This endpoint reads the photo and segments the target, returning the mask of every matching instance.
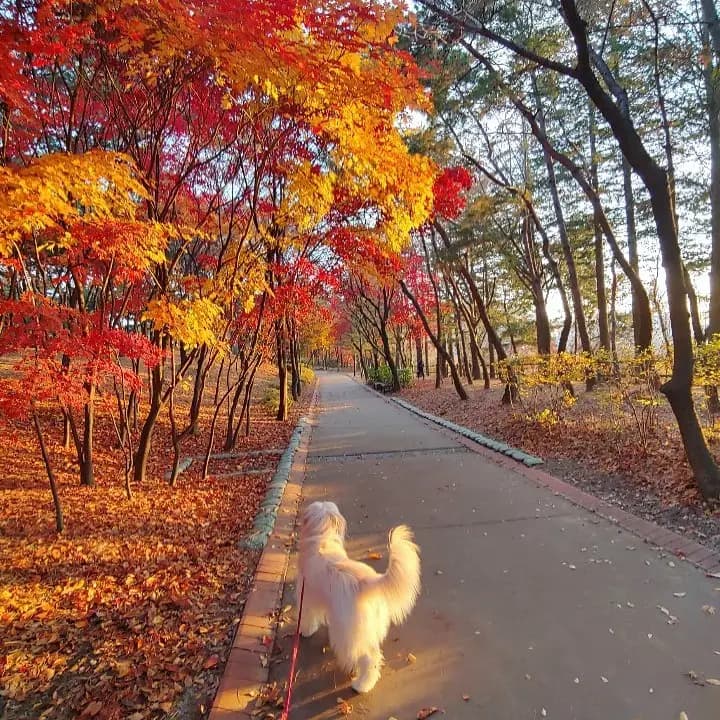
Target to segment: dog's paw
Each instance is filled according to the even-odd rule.
[[[354,679],[351,684],[351,688],[356,692],[360,694],[366,693],[372,690],[376,684],[379,678],[379,675],[375,676],[371,676],[360,678],[359,677]]]

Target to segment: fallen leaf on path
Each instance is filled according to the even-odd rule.
[[[132,662],[128,660],[126,661],[121,661],[117,662],[115,666],[118,678],[122,678],[130,674],[132,667]]]
[[[714,615],[716,613],[716,609],[714,606],[710,605],[703,605],[702,608],[704,612],[710,615]]]
[[[411,664],[416,662],[417,658],[416,657],[413,653],[408,653],[406,658],[407,662]]]
[[[706,577],[711,578],[720,579],[720,573],[706,573]]]
[[[698,674],[693,670],[689,670],[686,674],[691,680],[694,684],[698,685],[703,686],[704,684],[703,680],[699,678]]]
[[[678,622],[678,618],[670,613],[668,609],[662,606],[658,605],[657,607],[663,614],[667,616],[668,620],[668,624],[675,624]]]
[[[688,716],[686,712],[682,711],[679,716],[679,720],[689,720]]]
[[[352,705],[347,702],[341,698],[337,698],[336,701],[337,705],[337,709],[340,715],[347,716],[351,714],[353,710]]]
[[[218,664],[220,659],[217,654],[213,654],[207,658],[203,665],[203,669],[210,669],[214,667]]]
[[[417,720],[424,720],[429,717],[437,713],[442,712],[441,709],[435,706],[423,708],[417,712]]]
[[[103,707],[103,703],[100,701],[93,701],[86,706],[82,713],[82,717],[94,717],[101,711]]]
[[[601,679],[603,683],[608,683],[609,681],[607,677],[603,676],[601,676]]]
[[[677,598],[681,598],[685,597],[687,593],[685,592],[676,592],[672,594]]]
[[[712,678],[706,678],[706,683],[710,685],[716,686],[720,686],[720,679]]]

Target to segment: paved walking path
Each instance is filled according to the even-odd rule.
[[[634,536],[479,456],[404,410],[371,393],[344,375],[321,374],[319,414],[310,447],[303,500],[333,499],[349,521],[349,553],[358,560],[380,551],[383,559],[369,561],[379,570],[386,568],[386,530],[402,521],[412,526],[422,550],[423,592],[406,625],[392,629],[384,648],[388,665],[373,692],[357,697],[349,687],[349,680],[335,669],[331,651],[322,652],[328,636],[324,630],[301,643],[298,679],[294,690],[292,720],[339,717],[339,697],[353,705],[352,716],[376,720],[413,720],[422,707],[439,706],[451,720],[677,720],[683,710],[690,720],[720,720],[720,686],[695,684],[687,674],[720,679],[720,580],[707,579],[696,567],[660,552]],[[278,631],[285,655],[290,651],[295,614]],[[282,682],[287,676],[287,662],[275,664],[272,676]],[[285,603],[291,602],[294,565],[290,568]],[[702,606],[717,606],[715,616]]]

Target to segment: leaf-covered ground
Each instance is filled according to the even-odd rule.
[[[553,398],[537,398],[510,406],[501,404],[502,386],[496,383],[488,391],[478,385],[468,388],[470,399],[461,403],[449,382],[436,390],[432,380],[426,379],[403,391],[403,398],[427,411],[489,435],[543,458],[546,462],[545,469],[619,506],[681,532],[720,550],[720,514],[710,515],[703,507],[689,468],[671,411],[664,401],[655,408],[645,409],[646,423],[603,388],[589,393],[576,388],[578,395],[574,406],[561,410],[561,419],[553,424],[537,419],[538,411]],[[718,445],[712,445],[714,452],[718,455]]]
[[[238,549],[238,540],[249,529],[279,455],[261,455],[213,463],[210,480],[200,481],[200,462],[195,462],[172,489],[163,479],[172,459],[164,420],[156,433],[149,480],[141,487],[133,486],[133,500],[125,499],[120,454],[114,450],[108,427],[100,421],[96,441],[97,465],[96,488],[79,487],[71,454],[61,449],[59,421],[49,415],[46,419],[66,520],[66,532],[56,535],[50,493],[30,428],[21,428],[5,445],[0,491],[0,714],[4,720],[87,717],[102,720],[156,718],[199,718],[206,714],[218,683],[235,622],[239,619],[258,554]],[[281,452],[305,403],[295,406],[287,423],[276,423],[261,405],[255,405],[251,436],[240,440],[238,451],[278,448]],[[203,433],[184,444],[183,455],[201,455],[208,437]],[[203,428],[209,426],[209,408],[204,409]]]

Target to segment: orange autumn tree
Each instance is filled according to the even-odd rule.
[[[59,298],[66,307],[79,309],[82,296],[107,294],[117,329],[146,336],[156,350],[138,437],[123,429],[133,444],[134,480],[144,480],[153,433],[161,413],[172,401],[174,388],[195,363],[196,378],[204,378],[232,337],[234,315],[271,294],[272,270],[332,247],[335,228],[372,232],[375,243],[399,249],[411,230],[424,222],[431,204],[433,168],[424,158],[409,154],[397,126],[400,113],[425,106],[413,60],[396,48],[394,28],[404,17],[401,7],[390,3],[246,0],[131,2],[124,0],[73,3],[68,0],[41,0],[30,4],[6,4],[0,17],[0,62],[12,71],[0,77],[0,118],[3,124],[2,161],[9,167],[22,167],[32,156],[51,157],[59,151],[78,156],[111,147],[131,157],[137,169],[138,221],[182,228],[115,290],[110,282],[95,287],[96,271],[66,280]],[[75,422],[88,481],[92,475],[93,403],[86,394],[81,423]],[[6,263],[2,270],[3,293],[19,295],[41,282]],[[276,328],[280,340],[294,323],[286,317]],[[118,238],[131,238],[134,230],[114,225]],[[127,402],[139,408],[137,390],[130,389]],[[68,162],[65,171],[81,180],[80,170]],[[281,272],[276,275],[302,284],[303,277]],[[172,368],[173,349],[180,351],[181,363]],[[102,246],[102,231],[86,242]],[[58,155],[56,172],[64,172]]]
[[[38,403],[58,404],[66,418],[75,447],[81,482],[93,485],[93,423],[98,394],[109,394],[118,381],[124,387],[138,387],[138,376],[121,365],[120,358],[142,359],[150,367],[160,358],[144,337],[125,332],[121,327],[124,318],[128,288],[162,257],[169,238],[176,236],[173,227],[136,218],[145,191],[129,158],[113,153],[95,151],[79,156],[56,154],[44,156],[24,168],[0,167],[0,267],[6,275],[7,294],[0,299],[0,353],[16,356],[12,375],[0,382],[0,404],[6,417],[31,415],[53,493],[58,530],[62,529],[62,514],[37,410]],[[77,412],[84,412],[83,430],[77,420]]]

